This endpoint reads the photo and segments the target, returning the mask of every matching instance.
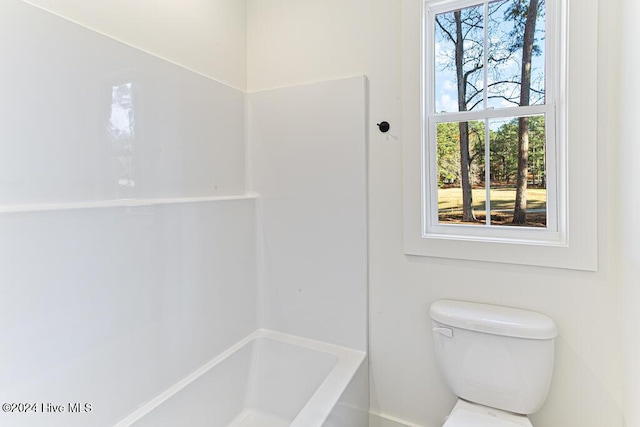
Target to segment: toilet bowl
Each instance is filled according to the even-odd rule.
[[[447,419],[443,427],[533,427],[527,416],[520,415],[492,408],[459,399]]]

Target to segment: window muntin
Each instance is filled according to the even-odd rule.
[[[424,237],[450,235],[486,239],[499,238],[551,241],[558,240],[558,180],[556,156],[557,152],[555,110],[552,90],[555,73],[552,60],[553,36],[547,19],[546,0],[514,0],[478,1],[461,0],[426,4],[425,107],[425,130]],[[528,220],[522,224],[512,224],[516,201],[518,171],[521,175],[520,194]],[[529,141],[526,157],[528,169],[518,168],[518,141],[522,141],[524,135]],[[529,15],[526,6],[536,6],[536,13],[527,21]],[[523,57],[530,66],[528,75],[522,71]],[[525,44],[529,50],[528,55],[523,48]]]

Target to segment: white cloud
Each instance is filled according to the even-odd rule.
[[[442,85],[442,89],[447,90],[457,90],[457,85],[453,82],[450,80],[445,80]]]
[[[443,44],[439,43],[435,43],[435,50],[434,54],[435,62],[436,67],[441,68],[451,64],[454,53],[453,46],[451,43],[447,43]]]
[[[452,98],[449,94],[442,94],[439,99],[436,100],[436,112],[446,111],[447,112],[453,112],[458,111],[458,107],[457,100]]]

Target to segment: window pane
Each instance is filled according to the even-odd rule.
[[[437,128],[437,160],[438,182],[438,223],[458,223],[483,224],[485,217],[485,201],[484,172],[482,156],[484,152],[484,121],[474,121],[470,122],[460,122],[438,123]]]
[[[545,100],[545,0],[501,0],[488,3],[488,30],[487,87],[488,107],[499,108],[543,104]]]
[[[434,60],[435,86],[434,90],[435,102],[435,112],[457,112],[483,108],[483,93],[484,35],[484,28],[483,5],[478,5],[445,13],[437,14],[435,18],[435,39]]]
[[[490,135],[490,174],[491,180],[490,191],[491,225],[517,225],[529,227],[546,227],[547,204],[545,152],[545,115],[536,116],[503,118],[489,121]],[[522,204],[525,221],[521,223],[514,223],[519,171],[518,168],[519,140],[523,140],[528,147],[527,154],[527,167],[519,172],[526,178],[521,186],[521,190],[524,196]]]

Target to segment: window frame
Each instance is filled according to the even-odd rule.
[[[434,197],[429,180],[434,181],[433,157],[426,148],[430,129],[436,128],[426,120],[428,106],[424,96],[426,88],[433,88],[433,72],[427,74],[426,42],[435,36],[426,25],[429,12],[438,13],[470,5],[484,4],[483,0],[404,0],[403,5],[403,82],[403,163],[404,245],[406,254],[424,256],[555,267],[597,271],[597,164],[596,141],[597,101],[596,96],[597,70],[597,32],[597,8],[569,7],[574,0],[546,0],[547,38],[552,27],[553,44],[547,40],[545,61],[547,106],[556,119],[546,122],[547,131],[555,134],[553,152],[556,164],[548,164],[547,169],[556,171],[556,193],[548,197],[548,204],[556,203],[556,225],[542,229],[527,227],[499,227],[457,224],[433,227],[434,207],[437,214],[437,203],[431,203],[432,213],[426,212],[428,197]],[[488,111],[501,117],[519,116],[505,113],[506,109]],[[594,90],[581,90],[586,85]],[[479,228],[491,230],[478,232]]]
[[[444,238],[448,237],[492,241],[508,240],[557,244],[564,244],[566,240],[565,225],[558,221],[560,211],[565,210],[565,202],[557,196],[562,193],[564,167],[555,160],[564,150],[563,138],[556,138],[556,96],[561,92],[556,83],[559,72],[557,65],[559,61],[554,56],[556,42],[555,16],[557,12],[554,7],[557,2],[548,0],[553,7],[545,12],[545,104],[492,109],[484,108],[461,112],[437,112],[435,105],[436,91],[435,28],[435,17],[439,14],[476,6],[482,6],[485,15],[484,28],[490,0],[445,0],[443,1],[425,1],[424,28],[424,82],[422,91],[424,119],[423,150],[425,156],[423,190],[424,215],[423,238]],[[517,227],[503,227],[490,225],[490,215],[487,214],[487,224],[444,224],[439,222],[438,210],[437,127],[438,123],[481,121],[498,118],[530,116],[536,114],[545,114],[545,143],[547,174],[547,227],[534,228],[521,226]],[[490,209],[490,182],[485,180],[485,197]],[[485,162],[487,162],[489,143],[486,128],[485,139]],[[487,64],[485,55],[483,74],[486,83]],[[485,31],[483,51],[486,55],[487,36]],[[487,95],[483,92],[483,99]]]

